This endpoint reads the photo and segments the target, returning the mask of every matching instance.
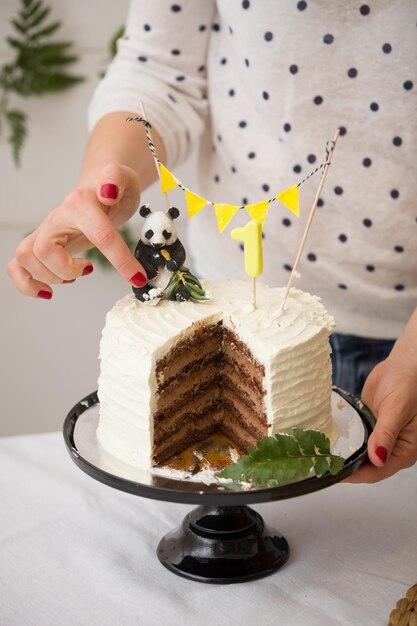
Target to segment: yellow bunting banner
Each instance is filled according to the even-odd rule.
[[[177,187],[184,191],[185,195],[188,213],[188,217],[191,218],[201,211],[206,205],[214,206],[218,225],[220,233],[222,232],[240,208],[245,208],[252,219],[263,225],[267,216],[270,204],[278,200],[297,216],[300,216],[299,205],[299,198],[298,185],[295,185],[281,192],[270,199],[244,206],[246,207],[223,203],[215,203],[200,196],[184,186],[162,163],[160,163],[161,185],[162,193],[165,193]]]
[[[269,201],[265,200],[254,204],[248,205],[245,207],[251,218],[259,222],[263,225],[265,221],[268,210]]]
[[[153,143],[150,123],[146,120],[142,104],[142,117],[128,117],[126,121],[136,121],[144,124],[148,144],[155,161],[159,168],[161,187],[162,193],[165,194],[172,189],[178,187],[185,192],[188,215],[191,218],[199,212],[207,205],[214,206],[219,229],[221,233],[239,209],[246,209],[251,218],[263,226],[269,209],[269,205],[278,200],[297,216],[300,215],[298,187],[302,185],[324,167],[323,176],[330,162],[330,156],[334,148],[338,136],[338,132],[332,141],[326,143],[326,159],[296,185],[290,187],[266,200],[245,206],[239,206],[222,203],[215,203],[196,194],[184,186],[172,173],[169,169],[160,162]]]
[[[299,199],[298,186],[294,185],[275,196],[275,200],[276,199],[280,201],[291,211],[298,216],[300,215],[299,208]]]
[[[167,168],[160,162],[161,185],[161,189],[162,193],[166,193],[175,187],[179,186],[179,182]]]
[[[208,201],[200,196],[189,190],[185,188],[185,195],[188,212],[188,217],[191,218],[204,208],[208,203]]]
[[[214,203],[215,212],[218,225],[220,233],[222,232],[240,208],[240,206],[220,203]]]

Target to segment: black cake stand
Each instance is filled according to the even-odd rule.
[[[96,392],[90,394],[73,407],[66,418],[63,430],[65,442],[72,459],[79,468],[95,479],[111,487],[136,495],[158,500],[200,505],[185,516],[180,527],[170,532],[160,541],[157,551],[158,558],[165,567],[180,576],[201,582],[226,584],[253,580],[273,573],[285,564],[289,556],[289,547],[285,538],[274,530],[266,526],[261,516],[247,505],[291,498],[326,488],[350,476],[367,460],[367,442],[375,424],[375,419],[369,410],[353,396],[334,387],[333,391],[354,409],[363,426],[363,443],[346,461],[343,470],[335,476],[328,474],[277,487],[263,488],[234,486],[233,491],[224,485],[199,483],[184,479],[173,479],[126,465],[109,456],[100,446],[96,437],[96,429],[98,421],[98,400]]]

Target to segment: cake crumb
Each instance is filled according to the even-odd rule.
[[[348,405],[345,400],[341,399],[339,399],[336,404],[337,408],[340,410],[344,409]]]

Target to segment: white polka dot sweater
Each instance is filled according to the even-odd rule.
[[[140,113],[139,100],[143,100],[150,120],[164,140],[171,170],[186,157],[192,145],[200,139],[200,186],[192,190],[210,200],[244,205],[269,198],[303,179],[325,159],[325,145],[339,126],[342,132],[299,267],[301,275],[295,286],[319,295],[336,319],[338,332],[368,337],[397,338],[417,304],[417,206],[416,129],[417,5],[413,0],[325,3],[321,0],[177,0],[176,4],[166,0],[133,1],[124,38],[120,40],[118,53],[95,94],[90,109],[90,126],[104,115],[120,109]],[[300,187],[300,219],[278,202],[271,204],[264,228],[264,281],[274,286],[286,286],[320,177],[319,172]],[[248,213],[241,209],[223,234],[219,235],[213,208],[208,206],[189,222],[188,252],[195,270],[204,278],[245,277],[243,255],[239,242],[231,240],[229,229],[249,221]]]

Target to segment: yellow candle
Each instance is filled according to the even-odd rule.
[[[245,271],[250,277],[255,278],[261,274],[263,270],[262,234],[262,224],[256,220],[252,220],[243,227],[236,228],[231,231],[231,237],[235,240],[242,241],[244,245]]]

